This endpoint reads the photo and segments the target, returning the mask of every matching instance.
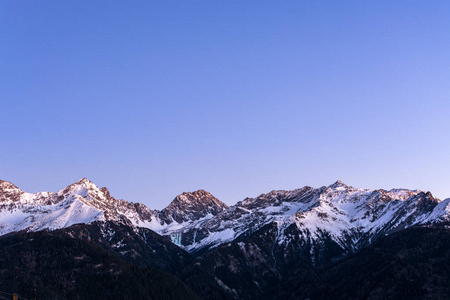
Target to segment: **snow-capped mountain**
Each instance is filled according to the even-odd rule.
[[[33,194],[24,192],[13,184],[6,181],[0,181],[0,235],[23,230],[36,231],[47,229],[51,230],[68,227],[74,224],[83,223],[87,224],[97,221],[111,221],[123,223],[131,226],[148,228],[161,233],[172,233],[187,225],[192,227],[204,222],[224,210],[228,209],[227,205],[221,202],[206,191],[201,190],[191,193],[184,193],[176,197],[169,206],[161,211],[151,210],[142,204],[129,202],[111,197],[107,187],[99,188],[92,182],[84,177],[76,182],[55,193],[49,192],[41,192]]]
[[[181,243],[186,249],[193,251],[231,241],[244,234],[249,234],[259,229],[264,225],[275,222],[278,228],[278,243],[288,243],[290,238],[284,234],[284,230],[293,224],[297,227],[302,238],[312,240],[329,236],[343,248],[353,248],[370,241],[371,238],[415,225],[422,225],[441,222],[449,219],[450,199],[442,201],[433,197],[430,193],[417,190],[395,189],[389,191],[381,190],[358,189],[346,185],[339,180],[332,185],[315,189],[310,187],[306,187],[291,191],[273,191],[267,194],[263,194],[255,198],[247,198],[205,222],[200,229],[184,227],[181,234]],[[183,239],[183,235],[189,235],[192,231],[196,232],[197,239],[193,243],[189,243],[189,239]]]
[[[96,202],[90,203],[86,202],[90,197],[88,189],[83,186],[80,179],[80,184],[74,184],[56,193],[43,192],[32,194],[24,192],[14,185],[5,181],[0,181],[0,233],[1,235],[11,232],[23,230],[29,230],[36,231],[48,228],[53,229],[67,227],[77,223],[88,223],[97,220],[103,219],[103,212],[100,207],[95,207]]]
[[[329,237],[345,249],[351,249],[371,241],[375,237],[383,235],[415,225],[422,225],[447,221],[450,214],[449,199],[442,201],[433,197],[430,193],[417,190],[395,189],[389,191],[361,189],[350,187],[339,181],[329,186],[317,188],[305,187],[291,191],[275,191],[252,198],[247,198],[229,207],[204,190],[180,194],[164,209],[160,211],[150,209],[139,203],[132,203],[111,197],[107,188],[99,188],[89,180],[84,178],[55,193],[43,192],[32,194],[24,192],[10,182],[0,181],[0,235],[23,230],[34,231],[63,228],[79,223],[91,223],[95,221],[113,221],[135,227],[143,227],[171,237],[172,242],[191,252],[214,247],[233,240],[240,236],[248,235],[268,224],[275,223],[277,227],[277,243],[281,245],[289,243],[292,238],[291,234],[285,234],[286,228],[293,225],[297,228],[299,237],[306,240],[314,240]]]
[[[157,211],[152,211],[142,204],[118,200],[110,196],[109,191],[105,188],[99,189],[94,183],[84,178],[55,193],[49,192],[41,192],[33,194],[24,192],[10,182],[0,181],[0,235],[21,230],[39,231],[45,229],[56,229],[68,227],[74,224],[83,223],[90,223],[96,221],[112,221],[128,223],[139,226],[144,220],[148,223],[154,221],[157,216]]]

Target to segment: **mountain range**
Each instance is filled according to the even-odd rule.
[[[298,299],[315,298],[326,299],[313,289],[310,281],[311,275],[347,260],[381,241],[397,234],[406,234],[418,228],[437,228],[446,232],[450,217],[450,199],[442,200],[436,198],[429,192],[404,189],[381,190],[360,189],[349,186],[340,181],[319,188],[305,187],[290,191],[278,190],[240,201],[230,207],[206,191],[185,192],[179,195],[165,208],[159,211],[151,209],[140,203],[134,203],[112,197],[107,188],[100,188],[86,178],[82,179],[57,192],[26,193],[10,182],[0,180],[0,234],[3,244],[12,239],[25,244],[38,238],[57,240],[82,241],[90,245],[84,248],[91,250],[92,243],[113,257],[133,266],[144,268],[155,268],[161,272],[167,272],[177,286],[205,299],[246,299],[261,298]],[[71,292],[59,289],[59,297],[73,299],[78,286],[67,283]],[[51,295],[56,288],[35,280],[34,284]],[[156,298],[176,299],[179,295],[157,294]],[[16,257],[9,250],[0,248],[6,256]],[[384,293],[373,295],[372,299],[383,299]],[[142,298],[148,296],[144,290]],[[89,263],[85,268],[93,268]],[[371,295],[370,289],[365,295]]]

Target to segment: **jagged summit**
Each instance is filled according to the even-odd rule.
[[[216,198],[213,195],[203,189],[192,192],[184,192],[176,197],[168,206],[161,211],[160,219],[169,224],[173,221],[181,223],[191,220],[196,220],[207,217],[208,215],[213,216],[229,208],[227,205]]]
[[[210,193],[202,189],[199,189],[199,190],[192,192],[184,192],[177,196],[174,200],[176,200],[182,198],[184,199],[182,200],[197,201],[202,201],[208,198],[214,197]]]
[[[101,187],[100,190],[106,197],[109,201],[110,198],[111,200],[112,198],[108,189],[109,188],[104,187]]]
[[[82,184],[87,183],[94,183],[85,177],[84,177],[75,182],[76,183]]]
[[[345,184],[345,183],[340,180],[338,180],[332,184],[327,187],[329,188],[333,188],[333,189],[342,187],[343,188],[349,188],[349,186]]]
[[[196,206],[201,204],[212,205],[223,207],[228,207],[227,205],[219,200],[210,193],[202,189],[192,192],[184,192],[175,197],[173,201],[169,205],[167,208],[178,205],[186,206]]]
[[[10,182],[2,180],[0,180],[0,202],[9,202],[7,201],[17,202],[20,198],[20,196],[25,193],[19,188]]]
[[[17,186],[12,183],[8,181],[2,180],[0,178],[0,190],[9,189],[15,189],[20,190]]]
[[[0,179],[0,185],[7,183],[12,184],[10,182]]]
[[[98,187],[96,184],[85,177],[82,178],[66,187],[66,188],[70,187],[81,186],[87,189],[98,189]]]

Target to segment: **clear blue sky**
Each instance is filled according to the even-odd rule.
[[[6,0],[0,2],[0,178],[14,183],[26,191],[58,190],[82,177],[87,177],[100,186],[107,186],[115,197],[145,204],[152,208],[164,208],[178,193],[204,188],[228,204],[275,189],[292,189],[308,185],[316,187],[330,184],[339,179],[354,187],[387,189],[398,187],[427,190],[441,198],[450,197],[450,1],[444,1],[140,1],[28,1]]]

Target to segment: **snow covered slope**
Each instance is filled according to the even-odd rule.
[[[93,183],[85,178],[83,178],[56,193],[44,192],[32,194],[24,192],[10,182],[0,180],[0,235],[23,230],[36,231],[46,229],[57,229],[67,227],[79,223],[90,223],[96,221],[113,221],[122,223],[132,226],[148,228],[161,233],[170,233],[188,225],[192,227],[202,223],[229,207],[208,193],[202,190],[191,193],[184,193],[176,197],[168,207],[161,211],[151,210],[142,204],[129,202],[111,197],[107,188],[99,188]]]
[[[441,201],[428,193],[417,190],[395,189],[389,191],[361,189],[350,187],[338,181],[332,185],[315,189],[310,187],[306,187],[291,191],[273,191],[267,194],[263,194],[255,198],[247,198],[198,226],[185,225],[181,228],[168,233],[178,236],[178,240],[185,249],[191,251],[196,251],[207,247],[211,248],[223,243],[231,241],[243,234],[249,235],[267,224],[274,222],[278,225],[278,243],[288,243],[290,238],[284,235],[284,230],[294,223],[304,239],[318,239],[328,236],[345,248],[354,248],[362,244],[370,242],[371,238],[416,225],[421,225],[445,221],[449,220],[449,199]]]
[[[35,231],[46,229],[55,229],[70,226],[77,223],[89,223],[96,220],[104,220],[104,212],[99,208],[88,204],[90,197],[88,189],[81,183],[72,185],[56,193],[43,192],[32,194],[24,192],[11,183],[4,181],[0,181],[0,235],[25,229]]]
[[[23,230],[37,230],[65,228],[78,223],[90,223],[94,221],[114,221],[131,226],[148,228],[162,235],[168,235],[174,243],[189,251],[196,251],[217,246],[243,235],[248,235],[271,223],[276,223],[278,230],[277,242],[281,245],[290,242],[291,237],[283,232],[291,225],[297,226],[300,238],[312,240],[329,237],[345,248],[351,249],[368,242],[375,237],[411,226],[449,221],[450,212],[449,198],[443,201],[433,197],[430,193],[417,190],[395,189],[389,191],[361,189],[350,187],[339,181],[329,186],[318,188],[305,187],[291,191],[275,191],[252,198],[247,198],[229,207],[204,190],[179,195],[162,211],[152,210],[139,203],[132,203],[111,197],[107,188],[99,188],[89,180],[84,178],[55,193],[45,192],[32,194],[24,192],[9,182],[0,181],[0,235]]]

